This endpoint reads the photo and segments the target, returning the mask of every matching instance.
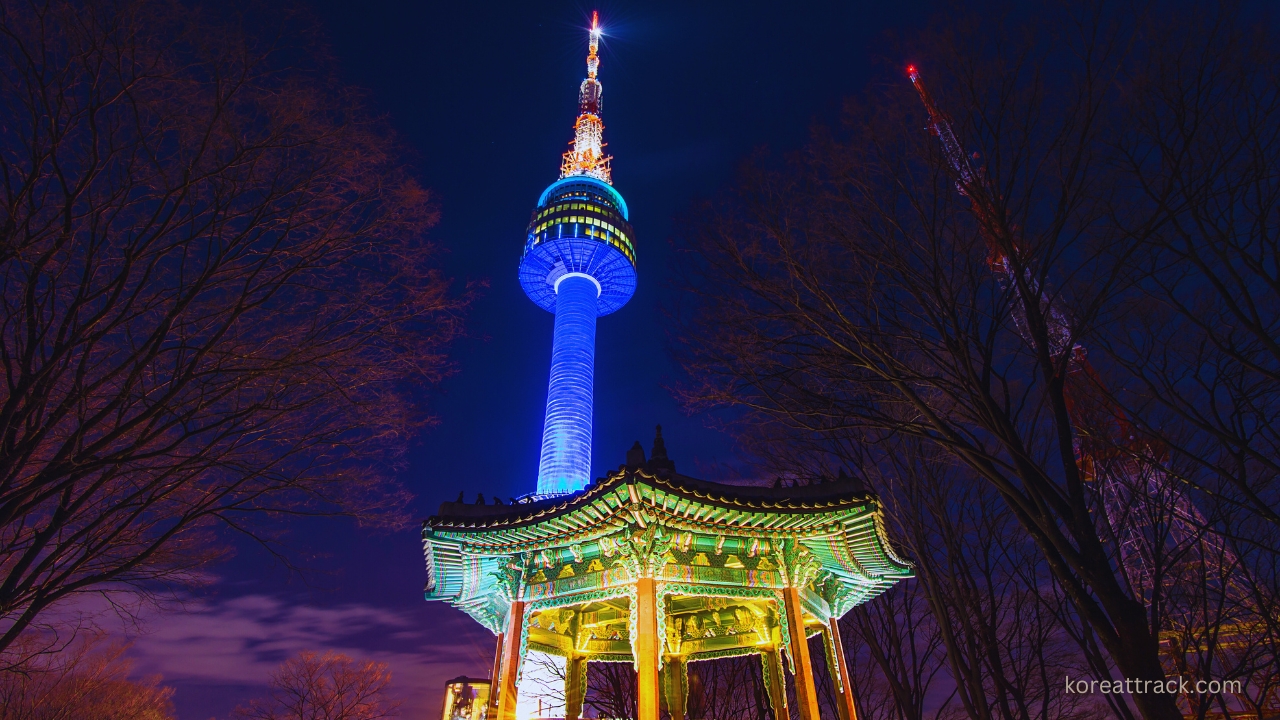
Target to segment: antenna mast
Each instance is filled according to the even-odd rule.
[[[604,126],[601,117],[602,86],[597,78],[599,63],[598,50],[601,33],[598,18],[598,11],[593,11],[591,27],[589,31],[589,50],[587,60],[587,77],[580,86],[579,105],[579,115],[575,123],[575,137],[572,143],[573,148],[563,154],[560,178],[580,175],[589,176],[611,184],[611,157],[604,155],[602,138]]]

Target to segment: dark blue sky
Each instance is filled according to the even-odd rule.
[[[461,491],[506,497],[534,491],[554,319],[523,296],[515,272],[529,215],[541,191],[557,178],[560,155],[571,141],[577,90],[585,71],[586,32],[591,10],[598,7],[606,33],[601,52],[605,131],[617,188],[630,205],[639,261],[639,289],[627,308],[602,319],[598,327],[593,468],[597,476],[620,463],[633,440],[651,443],[654,423],[662,423],[669,451],[682,472],[714,478],[714,464],[734,461],[731,439],[707,428],[706,418],[684,416],[663,387],[675,372],[665,350],[661,306],[670,274],[672,221],[697,197],[713,195],[728,182],[745,155],[760,145],[784,152],[803,143],[812,122],[834,123],[842,101],[871,81],[894,81],[880,65],[886,31],[908,32],[926,22],[928,5],[913,2],[715,3],[658,2],[382,3],[316,0],[312,4],[348,82],[367,89],[371,101],[417,155],[408,161],[438,199],[443,217],[429,238],[447,250],[441,262],[453,278],[489,282],[467,317],[468,337],[453,348],[458,372],[433,393],[430,406],[440,423],[418,440],[403,480],[419,496],[413,511],[423,518]],[[437,706],[439,681],[462,672],[487,676],[493,637],[457,612],[422,600],[423,567],[416,529],[379,537],[330,521],[298,526],[289,540],[315,571],[304,583],[249,547],[219,571],[218,591],[196,602],[196,613],[155,620],[156,632],[136,645],[141,669],[169,677],[183,720],[220,716],[254,688],[249,674],[216,671],[219,662],[267,668],[301,645],[363,651],[392,663],[396,684],[414,696],[406,710]],[[210,659],[175,667],[177,654]]]

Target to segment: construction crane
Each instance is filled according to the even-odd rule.
[[[1222,581],[1216,589],[1234,609],[1214,632],[1206,632],[1208,621],[1195,607],[1182,608],[1180,618],[1168,613],[1175,627],[1161,628],[1164,663],[1170,674],[1185,675],[1190,671],[1186,657],[1191,653],[1206,654],[1205,636],[1215,636],[1218,657],[1230,662],[1230,655],[1254,651],[1256,638],[1266,630],[1257,619],[1258,602],[1237,575],[1243,571],[1235,553],[1210,526],[1179,484],[1169,477],[1162,460],[1168,455],[1161,447],[1137,437],[1123,410],[1111,399],[1089,361],[1084,347],[1075,341],[1070,317],[1028,269],[1017,236],[983,167],[974,165],[979,155],[967,153],[955,133],[950,118],[939,109],[913,64],[906,71],[928,114],[928,129],[936,136],[958,192],[967,199],[988,248],[988,262],[1000,286],[1013,294],[1012,320],[1018,334],[1034,352],[1046,351],[1056,367],[1065,372],[1063,392],[1073,427],[1075,452],[1085,479],[1094,486],[1120,555],[1120,566],[1135,595],[1149,605],[1159,591],[1169,592],[1184,582]],[[1279,712],[1274,664],[1262,686],[1270,689],[1260,703],[1235,694],[1242,707],[1259,707],[1260,713],[1231,713],[1237,717]],[[1187,558],[1169,571],[1156,567],[1162,555],[1152,537],[1155,523],[1163,523],[1168,533],[1164,549]],[[1188,717],[1200,717],[1202,696],[1182,698]],[[1047,347],[1039,347],[1029,321],[1043,322]],[[1041,309],[1034,317],[1026,312],[1029,305]]]

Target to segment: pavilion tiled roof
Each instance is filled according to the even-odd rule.
[[[667,532],[738,538],[732,542],[745,543],[747,538],[791,538],[804,545],[825,571],[824,578],[848,587],[839,604],[853,606],[879,594],[901,578],[912,576],[909,564],[895,556],[884,535],[878,498],[850,479],[793,487],[768,487],[714,483],[671,472],[653,473],[642,467],[623,467],[572,495],[508,504],[442,503],[439,514],[425,521],[423,530],[431,575],[427,597],[446,600],[491,625],[493,584],[501,566],[519,554],[543,553],[553,561],[569,562],[570,548],[590,553],[595,541],[623,530],[657,524]]]

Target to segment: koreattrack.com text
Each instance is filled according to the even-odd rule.
[[[1201,680],[1191,681],[1185,678],[1177,677],[1159,681],[1129,679],[1117,680],[1073,680],[1068,676],[1065,681],[1066,694],[1188,694],[1193,691],[1198,694],[1242,693],[1244,683],[1240,680]]]

